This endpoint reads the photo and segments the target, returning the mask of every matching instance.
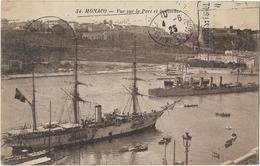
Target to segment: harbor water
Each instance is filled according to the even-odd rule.
[[[158,144],[158,142],[164,135],[168,135],[176,140],[176,161],[184,161],[185,157],[182,136],[185,132],[189,132],[192,137],[189,155],[189,164],[219,164],[227,160],[232,160],[242,155],[258,145],[258,92],[247,92],[249,93],[227,94],[196,96],[190,96],[182,97],[181,102],[177,104],[175,109],[164,113],[162,117],[156,122],[156,130],[148,130],[144,132],[129,136],[118,138],[108,141],[103,141],[95,144],[75,146],[61,150],[57,150],[56,154],[66,156],[62,164],[162,164],[162,159],[164,155],[164,146]],[[80,105],[80,113],[81,117],[94,117],[93,109],[96,104],[101,104],[103,113],[108,113],[117,108],[122,111],[128,112],[130,109],[125,107],[130,96],[124,86],[129,87],[131,80],[131,73],[80,75],[79,81],[88,85],[82,85],[79,90],[81,97],[88,101]],[[49,122],[49,102],[52,101],[52,121],[73,121],[73,114],[70,99],[63,91],[70,91],[72,87],[72,76],[64,76],[60,77],[45,77],[36,79],[36,111],[38,124]],[[14,98],[15,88],[18,88],[30,100],[32,95],[31,89],[33,81],[29,78],[23,79],[2,80],[1,91],[2,101],[1,110],[1,131],[5,132],[13,128],[20,126],[30,126],[32,119],[30,107],[27,103],[22,103]],[[177,97],[154,98],[144,96],[139,98],[141,110],[147,112],[158,109],[164,105],[178,99]],[[163,80],[157,80],[153,73],[145,72],[141,72],[137,74],[141,81],[138,81],[138,88],[140,93],[147,94],[149,88],[163,87]],[[121,147],[138,144],[136,143],[148,144],[148,150],[143,152],[120,152]],[[173,142],[167,145],[167,158],[168,164],[172,164],[173,160]],[[225,143],[230,137],[233,132],[237,134],[237,138],[233,145],[228,148],[223,147]],[[242,83],[251,82],[257,82],[258,77],[254,76],[243,76],[239,77]],[[223,82],[236,82],[236,75],[223,74]],[[232,114],[230,118],[219,117],[215,116],[215,112],[224,112]],[[216,84],[218,83],[219,74],[203,75],[207,77],[213,76]],[[221,154],[219,159],[211,157],[213,152]],[[198,104],[198,107],[183,107],[184,104]],[[7,154],[11,152],[2,147],[2,154]],[[231,126],[233,130],[226,130],[226,126]]]

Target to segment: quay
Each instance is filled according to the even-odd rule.
[[[221,164],[222,165],[250,165],[257,164],[259,163],[258,152],[259,154],[258,149],[258,147],[251,149],[249,152],[242,156],[232,161],[233,160],[229,160]]]

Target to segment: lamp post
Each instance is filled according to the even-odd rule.
[[[183,146],[185,147],[186,159],[186,163],[184,164],[188,165],[188,152],[189,150],[188,149],[191,145],[191,138],[192,138],[189,134],[189,132],[185,132],[185,135],[183,135]]]
[[[165,140],[164,145],[164,158],[162,159],[162,163],[163,165],[167,165],[167,159],[166,155],[167,151],[167,145],[168,143],[165,139],[164,142]]]
[[[161,139],[162,143],[163,145],[164,143],[164,158],[162,158],[162,163],[163,165],[167,165],[167,155],[166,157],[167,150],[167,146],[171,141],[171,137],[167,136],[168,137],[163,137],[162,141]]]
[[[174,138],[173,145],[173,164],[174,166],[176,162],[175,161],[175,140]]]

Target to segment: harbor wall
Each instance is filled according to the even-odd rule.
[[[221,164],[222,165],[247,165],[258,164],[259,160],[258,151],[258,147],[251,149],[249,152],[242,156],[234,160],[229,160]]]

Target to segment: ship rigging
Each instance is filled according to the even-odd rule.
[[[134,47],[133,76],[133,86],[128,90],[131,95],[131,97],[133,108],[132,113],[127,115],[115,112],[102,115],[102,106],[98,104],[95,107],[95,119],[85,120],[80,120],[80,113],[79,102],[86,102],[80,97],[78,85],[84,84],[78,81],[78,66],[77,43],[75,32],[73,32],[74,36],[75,46],[74,77],[74,87],[71,99],[72,99],[73,105],[74,123],[59,123],[52,125],[50,121],[48,125],[36,126],[35,91],[35,84],[34,69],[32,73],[33,85],[33,94],[32,105],[18,89],[19,93],[16,98],[24,102],[25,100],[31,105],[33,120],[33,128],[26,129],[10,130],[5,138],[5,141],[7,145],[13,148],[13,151],[20,151],[24,149],[32,150],[70,145],[85,142],[95,142],[100,140],[109,139],[114,137],[128,134],[132,134],[138,131],[144,130],[151,127],[155,127],[156,122],[162,115],[166,111],[174,108],[175,104],[179,101],[176,101],[163,107],[158,110],[152,110],[146,114],[146,112],[142,113],[137,110],[141,108],[139,107],[138,96],[146,96],[139,93],[137,86],[136,51],[136,42]]]

